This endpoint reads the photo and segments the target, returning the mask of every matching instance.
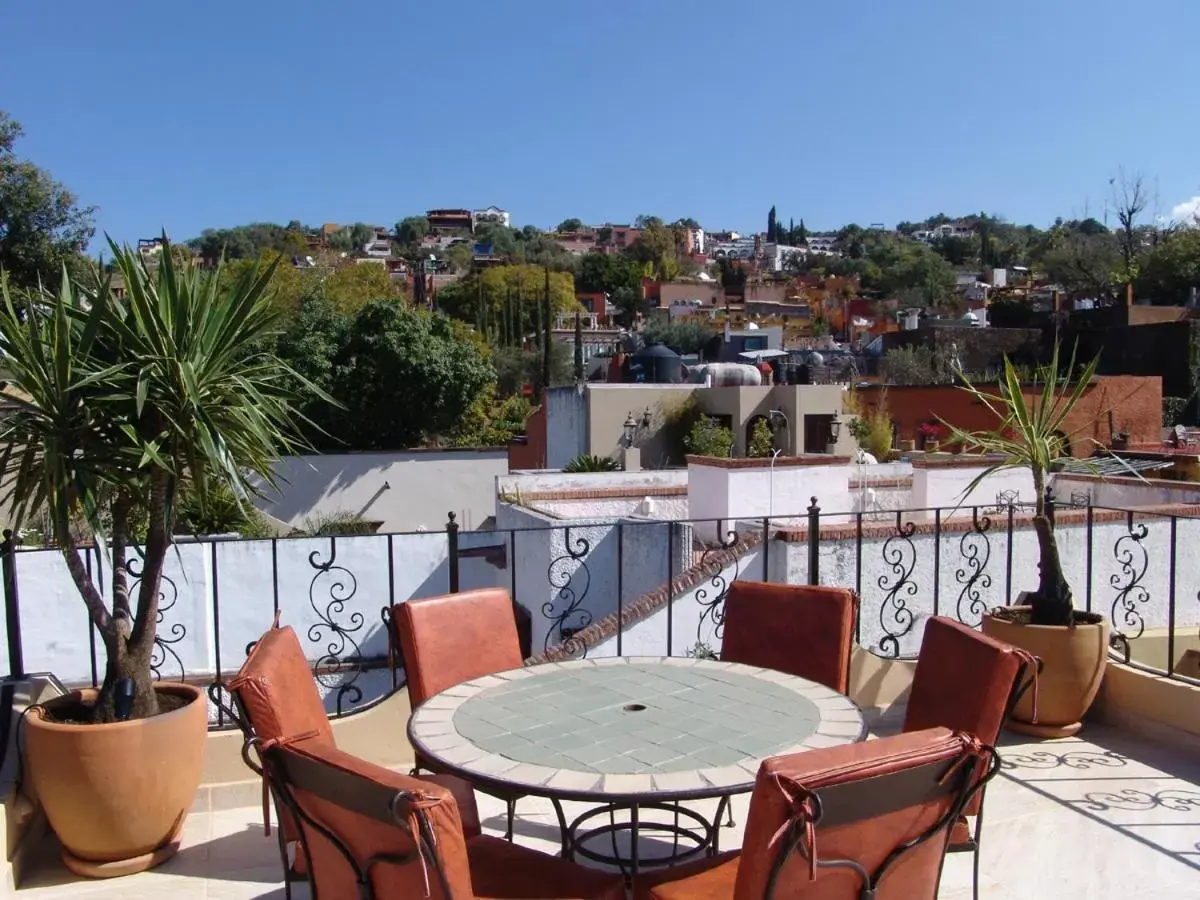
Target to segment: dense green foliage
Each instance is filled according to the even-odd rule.
[[[688,453],[701,456],[729,457],[732,452],[735,440],[732,430],[719,422],[716,418],[704,414],[693,424],[684,441]]]
[[[307,301],[298,318],[280,339],[279,352],[295,369],[345,404],[341,410],[322,403],[303,406],[304,415],[321,431],[312,438],[321,449],[396,449],[415,446],[452,431],[495,377],[487,348],[468,337],[445,315],[407,309],[397,303],[381,300],[369,302],[352,315],[338,313],[326,300]]]
[[[94,207],[80,207],[76,197],[47,172],[29,161],[18,158],[14,149],[16,141],[23,133],[20,124],[0,109],[0,270],[6,273],[12,286],[34,288],[41,282],[54,288],[65,266],[80,272],[79,259],[94,233],[93,220]]]

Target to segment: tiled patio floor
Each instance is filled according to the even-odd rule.
[[[1101,725],[1090,725],[1080,739],[1027,743],[1012,738],[1004,740],[1005,769],[989,790],[982,862],[982,896],[991,900],[1100,900],[1200,899],[1200,747],[1192,753],[1162,747]],[[260,809],[248,808],[189,817],[180,854],[159,870],[114,882],[85,882],[71,878],[51,852],[35,866],[16,896],[22,900],[82,897],[92,900],[137,900],[150,897],[235,899],[284,898],[274,838],[263,837]],[[518,804],[518,842],[551,851],[557,849],[557,827],[548,803],[527,799]],[[965,854],[948,857],[941,893],[943,900],[969,898],[971,857]],[[479,795],[486,828],[498,834],[503,826],[503,804]],[[722,830],[723,848],[739,844],[747,799],[734,804],[736,828]],[[643,854],[654,855],[653,843],[647,840]],[[296,900],[309,897],[302,886]]]

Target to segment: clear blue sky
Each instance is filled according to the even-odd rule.
[[[162,227],[179,240],[208,227],[267,221],[390,223],[431,206],[505,206],[518,223],[548,227],[571,215],[595,223],[629,221],[640,213],[695,217],[708,229],[764,229],[768,207],[817,229],[983,210],[1044,225],[1056,216],[1102,215],[1108,182],[1119,166],[1146,174],[1162,214],[1200,194],[1200,73],[1196,54],[1200,0],[1010,0],[981,7],[971,0],[870,0],[854,4],[769,0],[735,3],[652,0],[318,3],[313,0],[207,0],[203,3],[129,0],[64,5],[30,0],[0,9],[0,102],[28,132],[18,148],[99,209],[98,226],[123,241],[153,235]]]

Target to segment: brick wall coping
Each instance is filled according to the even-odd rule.
[[[618,631],[644,619],[682,593],[717,575],[746,552],[761,543],[762,535],[758,530],[740,535],[739,540],[727,548],[708,550],[709,558],[685,569],[669,584],[664,584],[624,604],[620,612],[611,614],[583,628],[566,641],[529,658],[524,664],[531,665],[568,660],[607,639],[615,637]]]
[[[708,456],[688,455],[686,458],[688,465],[695,465],[731,469],[747,469],[756,468],[769,469],[773,466],[771,458],[729,458]],[[774,468],[816,466],[827,466],[848,464],[852,459],[848,456],[838,456],[826,454],[805,454],[798,456],[780,456],[774,460]]]
[[[688,490],[686,485],[635,485],[630,486],[599,488],[571,488],[559,490],[520,492],[521,501],[623,499],[642,499],[646,497],[664,497],[687,496]]]
[[[877,478],[852,478],[848,483],[849,489],[853,490],[865,488],[910,488],[914,485],[912,476]]]
[[[921,457],[912,457],[911,464],[914,469],[957,468],[987,468],[1003,461],[1005,457],[999,455],[959,454],[950,454],[927,454]]]

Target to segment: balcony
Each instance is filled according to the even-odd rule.
[[[733,579],[743,578],[856,586],[862,598],[850,692],[879,736],[895,730],[902,716],[924,618],[939,613],[975,626],[986,608],[1012,601],[1036,577],[1028,511],[1010,496],[985,507],[826,512],[814,506],[785,517],[709,520],[654,519],[617,498],[593,497],[590,520],[562,524],[513,504],[502,504],[501,531],[461,533],[451,521],[444,531],[355,537],[188,541],[169,559],[155,668],[159,677],[207,684],[229,676],[277,610],[304,643],[341,747],[404,771],[413,763],[403,728],[409,714],[402,669],[391,667],[380,610],[392,602],[494,584],[507,587],[526,610],[523,634],[530,663],[582,656],[688,655],[719,648],[724,595]],[[1055,511],[1065,563],[1079,606],[1108,614],[1115,632],[1105,686],[1080,737],[1040,742],[1007,735],[1000,745],[1005,767],[989,791],[981,865],[983,898],[1135,898],[1200,896],[1200,683],[1191,667],[1200,648],[1200,573],[1187,553],[1200,535],[1200,518],[1184,510],[1063,505]],[[185,827],[181,853],[157,870],[110,883],[79,882],[62,869],[51,840],[29,843],[20,863],[19,897],[284,897],[275,838],[263,836],[260,786],[239,761],[241,736],[213,706],[205,780]],[[99,677],[96,642],[56,552],[9,547],[6,626],[9,672],[52,672],[69,685],[93,684]],[[558,828],[548,802],[527,799],[518,807],[517,841],[553,852]],[[971,857],[952,854],[942,875],[942,898],[969,898]],[[504,805],[478,794],[486,831],[503,833]],[[744,796],[734,802],[733,827],[722,832],[723,847],[738,846],[748,803]],[[565,515],[564,501],[546,497],[540,504]],[[665,486],[655,499],[663,511],[673,509]],[[644,856],[655,856],[654,838],[643,836]],[[103,564],[95,549],[88,565]]]

